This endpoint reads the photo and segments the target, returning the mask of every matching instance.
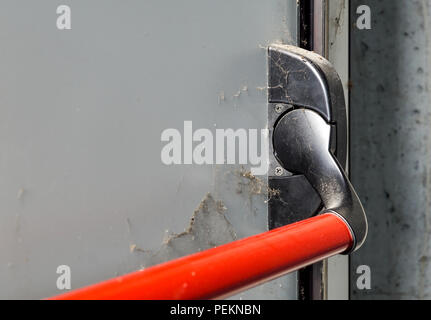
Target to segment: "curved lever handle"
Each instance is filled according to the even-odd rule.
[[[275,155],[284,168],[292,173],[304,175],[320,196],[324,205],[325,212],[331,211],[344,219],[351,229],[354,236],[354,242],[351,252],[359,248],[365,240],[368,228],[366,216],[360,200],[342,168],[330,151],[330,143],[331,127],[317,112],[307,109],[296,109],[285,114],[277,123],[274,129],[273,142]]]

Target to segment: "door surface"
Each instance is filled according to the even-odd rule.
[[[267,230],[267,175],[250,175],[250,161],[228,165],[195,164],[165,165],[160,156],[166,141],[162,141],[162,133],[167,129],[176,129],[186,145],[187,126],[191,120],[192,132],[204,128],[215,134],[216,129],[265,129],[267,110],[266,86],[267,80],[265,46],[275,42],[296,44],[297,0],[177,1],[55,1],[5,0],[0,3],[0,266],[0,298],[41,298],[61,293],[57,286],[59,265],[70,267],[72,289]],[[242,294],[235,298],[296,299],[296,278],[293,274]],[[71,8],[71,30],[58,30],[56,23],[59,16],[56,10],[62,4]]]

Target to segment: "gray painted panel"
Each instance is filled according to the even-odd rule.
[[[266,230],[265,175],[258,181],[234,166],[164,166],[160,161],[161,133],[166,128],[182,129],[184,120],[192,120],[194,128],[266,128],[266,45],[272,42],[292,43],[296,32],[296,0],[180,1],[62,1],[7,0],[0,3],[0,269],[0,298],[40,298],[56,294],[57,266],[65,264],[71,267],[73,288],[98,281],[213,245]],[[295,298],[295,274],[239,296],[251,298]],[[56,6],[68,3],[72,9],[72,31],[56,30]],[[203,215],[185,235],[175,237],[189,227],[189,220],[204,198],[211,209],[209,219],[205,210],[196,210]],[[166,245],[177,239],[174,248],[166,249]],[[213,198],[205,198],[209,191]]]

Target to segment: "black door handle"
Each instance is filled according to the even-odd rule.
[[[344,219],[352,230],[355,242],[352,250],[359,248],[365,240],[367,233],[367,219],[360,201],[343,168],[346,162],[347,138],[346,108],[341,80],[335,70],[327,60],[316,54],[296,47],[277,45],[269,47],[269,118],[272,143],[272,153],[270,157],[270,167],[281,166],[286,172],[284,176],[270,174],[269,181],[270,187],[279,190],[277,197],[270,199],[269,212],[270,227],[274,227],[303,219],[325,210],[334,212]],[[292,202],[305,204],[294,210],[303,211],[298,214],[289,209]],[[275,116],[279,110],[278,104],[282,104],[284,112]],[[316,194],[320,206],[309,204],[316,201]],[[304,178],[308,184],[304,186]]]

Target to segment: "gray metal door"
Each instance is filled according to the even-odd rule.
[[[275,42],[296,44],[296,0],[170,1],[55,1],[5,0],[0,3],[0,255],[0,298],[41,298],[61,293],[57,288],[58,266],[70,266],[72,289],[239,238],[265,231],[267,227],[266,191],[266,175],[254,176],[250,174],[251,163],[231,165],[166,165],[161,161],[162,131],[174,128],[184,135],[184,121],[191,121],[194,129],[264,129],[266,125],[266,45]],[[291,275],[238,296],[245,298],[296,299],[295,275]],[[58,30],[59,5],[69,5],[71,12],[71,29]]]

